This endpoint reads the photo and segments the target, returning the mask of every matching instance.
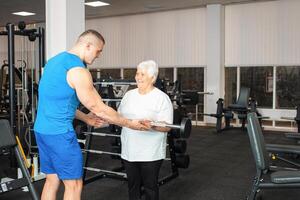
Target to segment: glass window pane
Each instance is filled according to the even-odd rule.
[[[135,81],[136,68],[130,68],[130,69],[128,68],[126,69],[124,69],[123,76],[124,79],[129,80]]]
[[[174,73],[174,68],[159,68],[159,77],[160,79],[164,79],[164,80],[173,82],[174,80],[174,75],[173,71]]]
[[[177,80],[181,80],[182,88],[184,90],[194,90],[201,91],[201,93],[204,89],[204,69],[203,67],[199,68],[178,68],[177,73]]]
[[[257,106],[260,107],[268,108],[272,108],[273,94],[273,67],[241,67],[240,71],[240,75],[241,87],[249,87],[251,91],[250,92],[250,97],[255,99],[257,102]]]
[[[203,92],[204,90],[204,69],[203,67],[199,67],[197,68],[178,68],[177,71],[177,80],[181,80],[182,88],[182,90],[194,90],[199,92]],[[196,110],[198,110],[198,113],[203,113],[204,107],[203,102],[204,104],[204,96],[203,94],[199,94],[199,101],[197,105],[186,105],[186,109],[187,113],[192,117],[193,120],[199,119],[197,120],[199,121],[203,120],[203,115],[200,115],[196,116]]]
[[[291,108],[293,109],[300,104],[300,68],[298,67],[287,67],[281,66],[283,67],[277,67],[276,70],[276,108]]]
[[[102,69],[89,69],[90,72],[92,76],[94,81],[97,79],[97,74],[99,74],[100,78],[103,79],[120,79],[120,69],[104,69],[100,68]]]
[[[225,107],[226,107],[230,104],[234,103],[235,102],[237,97],[236,98],[237,90],[237,68],[235,67],[226,67],[225,70]]]
[[[120,69],[101,69],[100,72],[100,77],[104,79],[121,79],[120,73]]]
[[[100,69],[89,69],[90,72],[92,76],[94,83],[97,79],[97,73],[100,73]]]

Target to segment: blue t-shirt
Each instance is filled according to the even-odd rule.
[[[85,65],[81,59],[77,56],[73,54],[66,52],[62,52],[49,60],[45,66],[43,74],[41,79],[39,83],[39,96],[38,105],[37,116],[33,130],[41,134],[54,135],[66,133],[74,130],[72,123],[75,116],[76,110],[79,104],[79,101],[77,97],[76,92],[73,88],[71,88],[67,82],[67,71],[75,67],[81,67],[85,68]]]

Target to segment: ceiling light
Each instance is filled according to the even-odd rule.
[[[27,12],[25,11],[20,11],[22,12],[17,12],[11,13],[15,15],[26,16],[36,15],[36,13]]]
[[[110,5],[111,4],[99,1],[92,1],[94,2],[88,2],[84,4],[86,5],[94,7],[97,7]]]

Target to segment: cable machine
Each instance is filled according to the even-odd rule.
[[[33,84],[34,78],[39,81],[41,74],[41,70],[45,63],[45,53],[44,48],[45,44],[44,33],[45,33],[43,28],[33,29],[26,29],[26,25],[23,21],[18,23],[18,28],[17,30],[14,24],[8,23],[5,31],[0,31],[0,36],[7,36],[7,54],[8,52],[7,60],[1,68],[0,79],[0,91],[1,96],[0,98],[1,104],[7,104],[6,110],[1,107],[0,119],[8,120],[10,124],[9,127],[9,131],[15,140],[16,138],[18,149],[22,152],[23,150],[18,136],[21,133],[16,131],[21,129],[17,126],[17,122],[20,121],[20,110],[16,108],[20,99],[15,95],[19,93],[16,89],[16,82],[15,78],[18,77],[21,79],[22,86],[21,90],[30,91],[32,94],[28,94],[28,103],[30,107],[29,109],[24,107],[23,108],[28,115],[29,111],[31,116],[26,122],[28,126],[27,128],[30,130],[30,124],[33,124],[35,117],[35,106],[33,105]],[[37,75],[33,77],[33,72],[31,79],[27,75],[26,71],[23,71],[23,65],[20,72],[16,67],[15,60],[15,36],[21,36],[28,39],[30,42],[34,42],[38,37],[38,60]],[[34,180],[33,177],[26,177],[30,174],[27,168],[23,166],[28,166],[25,154],[15,153],[14,149],[10,147],[9,151],[11,166],[11,168],[17,168],[16,157],[17,159],[22,170],[28,181],[30,188],[31,194],[33,199],[38,199],[36,192],[34,188],[31,183]],[[22,187],[23,185],[18,183],[22,180],[20,179],[15,179],[0,184],[2,185],[6,185],[8,189],[2,190],[0,193],[7,192]],[[6,66],[8,69],[8,99],[2,98],[4,97],[2,85],[3,83],[3,77],[4,75],[3,70]],[[22,64],[26,66],[26,62],[21,60]],[[25,165],[20,164],[20,160],[24,160],[23,161]],[[28,81],[30,85],[31,83],[31,88],[27,85]],[[28,151],[30,152],[31,148],[30,145]],[[7,146],[1,145],[0,148]],[[22,159],[19,158],[22,154]],[[24,100],[22,97],[20,101]],[[5,133],[0,133],[1,135]]]

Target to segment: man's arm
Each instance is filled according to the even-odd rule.
[[[68,71],[67,76],[67,80],[69,85],[76,90],[77,95],[80,101],[85,107],[98,116],[102,118],[109,123],[136,129],[142,129],[147,127],[135,121],[124,118],[120,115],[112,108],[106,105],[102,100],[100,96],[94,87],[92,79],[90,72],[86,69],[80,67],[76,67]]]

